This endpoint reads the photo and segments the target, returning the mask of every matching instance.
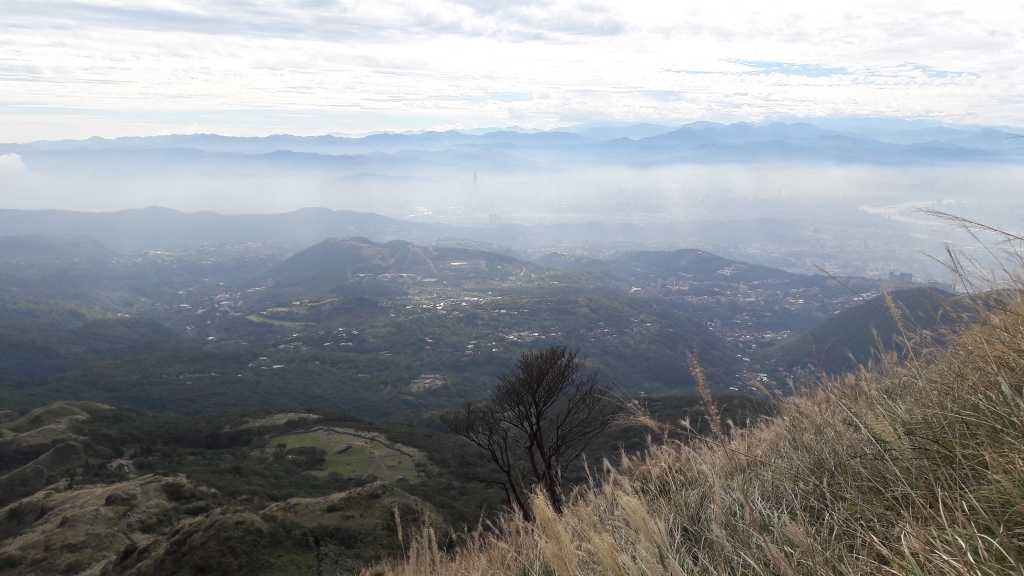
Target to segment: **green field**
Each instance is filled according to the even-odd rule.
[[[272,445],[285,444],[288,448],[309,447],[321,448],[327,452],[324,470],[311,472],[322,476],[332,471],[350,477],[355,477],[372,474],[380,479],[392,481],[403,478],[413,482],[417,481],[413,459],[409,456],[386,446],[380,442],[351,435],[321,430],[310,432],[280,436],[273,439]]]

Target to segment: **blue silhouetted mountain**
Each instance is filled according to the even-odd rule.
[[[809,123],[731,124],[696,122],[677,129],[656,125],[590,127],[576,132],[499,130],[471,135],[455,131],[408,134],[376,134],[362,137],[277,135],[264,137],[233,137],[205,134],[77,140],[0,145],[0,152],[19,152],[30,165],[49,167],[108,162],[122,166],[160,162],[189,162],[212,166],[252,162],[259,164],[301,166],[353,172],[407,171],[422,167],[486,169],[492,171],[513,171],[526,168],[557,167],[568,157],[575,162],[643,166],[689,163],[753,162],[826,162],[890,164],[960,161],[1020,161],[1006,140],[1011,133],[1000,129],[939,127],[863,133],[823,129]]]

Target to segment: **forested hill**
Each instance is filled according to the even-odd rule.
[[[579,347],[602,378],[636,394],[684,393],[695,389],[692,377],[679,363],[688,351],[699,353],[712,386],[723,393],[735,387],[743,367],[726,342],[696,319],[630,293],[633,281],[609,270],[556,270],[506,255],[452,244],[417,245],[402,241],[375,243],[359,237],[330,239],[288,257],[278,246],[242,245],[183,251],[117,254],[107,251],[96,265],[78,266],[52,247],[53,239],[34,237],[9,240],[51,249],[49,260],[1,263],[5,290],[0,290],[2,356],[0,396],[8,406],[24,409],[54,401],[81,400],[187,414],[260,407],[320,405],[377,418],[418,408],[437,408],[483,395],[499,372],[521,351],[558,343]],[[424,374],[438,376],[426,387],[416,384]],[[708,256],[716,265],[731,263]]]
[[[880,350],[894,350],[902,354],[906,351],[905,340],[921,343],[922,338],[934,338],[937,344],[941,342],[943,328],[950,329],[962,322],[969,303],[945,291],[927,288],[897,290],[890,294],[891,302],[881,295],[838,313],[807,332],[784,341],[762,353],[759,358],[762,363],[783,369],[809,365],[827,373],[835,374],[851,370],[877,359]]]
[[[713,282],[717,281],[750,282],[769,280],[793,280],[797,275],[774,268],[734,261],[697,249],[682,249],[673,251],[632,251],[613,254],[606,258],[573,258],[553,253],[541,258],[539,262],[561,268],[596,270],[608,270],[643,286],[655,284],[659,279],[669,283],[670,279],[681,281]]]
[[[757,366],[760,350],[814,327],[854,301],[847,289],[822,276],[805,276],[729,260],[701,250],[626,252],[599,258],[560,257],[557,267],[493,251],[490,245],[454,239],[428,245],[397,241],[378,243],[359,237],[332,238],[296,253],[285,244],[244,244],[175,251],[116,253],[86,238],[34,236],[2,238],[19,258],[0,261],[0,382],[0,396],[6,404],[24,409],[59,400],[87,400],[154,410],[192,414],[242,408],[318,405],[380,417],[413,409],[436,408],[483,395],[495,377],[519,352],[558,343],[580,348],[603,378],[634,394],[685,394],[694,391],[693,379],[681,360],[696,351],[715,391],[753,393],[741,374],[766,369]],[[866,279],[845,279],[864,293],[877,286]]]
[[[407,281],[433,277],[463,281],[474,279],[489,278],[496,275],[501,266],[520,266],[531,273],[541,271],[542,267],[509,256],[487,251],[447,246],[419,246],[403,241],[393,241],[386,243],[374,243],[365,237],[328,239],[298,253],[266,272],[261,278],[276,287],[284,286],[296,289],[308,296],[324,290],[329,290],[358,279],[378,280],[383,275],[389,280],[396,275]]]

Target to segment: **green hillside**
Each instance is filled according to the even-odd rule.
[[[606,259],[584,259],[569,266],[576,268],[591,269],[607,269],[631,280],[649,285],[661,280],[668,281],[671,277],[678,280],[750,282],[754,281],[792,279],[797,275],[773,268],[733,261],[696,249],[683,249],[674,251],[642,251],[617,253]]]
[[[417,476],[416,455],[409,450],[389,444],[387,440],[365,436],[349,429],[322,429],[279,436],[271,440],[272,446],[287,453],[305,449],[303,453],[292,457],[296,459],[312,458],[319,469],[312,473],[323,475],[333,472],[352,478],[373,475],[383,480],[394,481],[403,479],[415,483],[421,479]]]
[[[181,344],[178,340],[180,335],[177,331],[152,319],[128,317],[114,317],[92,320],[72,329],[46,329],[35,332],[0,328],[0,381],[30,381],[48,378],[104,360],[141,356],[170,351]]]
[[[67,371],[80,364],[80,360],[74,357],[53,342],[30,337],[26,338],[0,332],[0,381],[35,380],[46,378]]]
[[[161,412],[192,415],[251,408],[321,406],[380,419],[407,411],[439,408],[485,395],[498,373],[523,351],[560,343],[579,348],[603,379],[634,395],[693,394],[696,384],[680,359],[695,351],[716,393],[749,392],[739,375],[756,367],[759,351],[792,334],[807,330],[849,304],[847,288],[823,276],[803,276],[727,260],[699,250],[613,254],[558,268],[546,267],[455,240],[423,247],[401,241],[376,244],[364,238],[335,238],[292,254],[280,246],[222,246],[176,252],[126,254],[90,268],[57,263],[53,273],[36,264],[8,263],[0,278],[0,402],[22,411],[61,400],[94,401]],[[422,375],[436,375],[427,388],[414,385]],[[847,279],[851,285],[877,287],[864,279]]]
[[[903,334],[894,319],[894,314],[882,295],[840,312],[804,334],[790,338],[763,352],[757,358],[761,364],[786,369],[809,364],[824,372],[833,374],[850,370],[859,365],[866,365],[873,359],[877,360],[880,349],[904,352]],[[908,330],[907,336],[914,340],[918,331],[936,332],[954,322],[962,320],[962,304],[946,292],[925,287],[895,291],[891,295],[901,321]]]
[[[435,413],[399,421],[373,423],[342,413],[317,409],[296,411],[262,410],[189,417],[161,415],[91,403],[61,402],[39,408],[0,425],[0,570],[7,574],[96,573],[141,575],[214,572],[218,575],[352,573],[383,558],[396,558],[409,548],[411,534],[429,524],[445,539],[448,526],[461,531],[483,520],[494,521],[503,508],[503,495],[489,479],[494,475],[484,454],[461,437],[440,431]],[[587,453],[592,465],[647,449],[647,429],[625,423],[608,430]],[[650,412],[665,423],[691,418],[696,430],[707,433],[706,413],[693,398],[651,399]],[[722,417],[741,423],[769,412],[768,407],[745,398],[721,398]],[[587,483],[588,474],[579,465],[568,473],[566,489]],[[47,545],[60,553],[39,554]]]
[[[242,574],[308,574],[321,569],[351,573],[370,561],[400,553],[403,545],[396,533],[396,519],[411,527],[434,521],[438,527],[473,517],[494,500],[485,487],[461,485],[466,501],[443,501],[440,509],[401,489],[401,484],[379,481],[372,475],[351,479],[329,472],[320,475],[303,470],[285,453],[270,447],[270,437],[316,421],[360,426],[360,421],[343,415],[315,414],[282,414],[276,419],[266,414],[225,415],[201,420],[161,417],[97,405],[59,404],[44,408],[9,426],[0,444],[0,570],[12,574],[97,572],[140,575],[193,573]],[[452,479],[424,459],[423,495],[447,495]],[[111,469],[118,458],[128,463],[126,470]],[[38,554],[45,547],[60,549],[58,554]]]
[[[154,320],[145,318],[120,317],[118,318],[103,318],[92,321],[73,330],[71,334],[73,338],[90,348],[133,345],[151,341],[158,341],[175,339],[180,335],[174,330]]]
[[[459,247],[443,246],[432,247],[418,246],[402,241],[394,241],[384,244],[357,237],[329,239],[304,250],[266,272],[261,278],[275,289],[284,288],[299,292],[306,296],[316,296],[324,292],[355,291],[367,294],[390,295],[397,292],[396,282],[413,282],[427,278],[442,283],[449,280],[461,282],[484,278],[494,278],[503,265],[510,271],[514,265],[519,273],[539,271],[540,267],[503,254]]]

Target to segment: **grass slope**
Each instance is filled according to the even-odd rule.
[[[360,477],[372,475],[383,480],[393,481],[403,479],[413,482],[417,481],[413,454],[405,453],[379,440],[355,433],[346,433],[333,429],[320,429],[308,432],[285,435],[274,438],[271,442],[275,447],[282,446],[286,449],[295,448],[317,448],[325,451],[325,461],[322,469],[311,473],[325,476],[330,472],[335,472],[350,478]]]

